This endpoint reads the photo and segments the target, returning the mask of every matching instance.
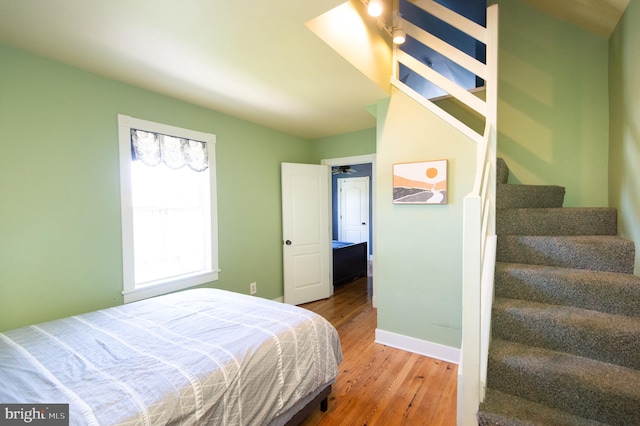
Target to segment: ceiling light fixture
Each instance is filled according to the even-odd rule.
[[[381,15],[383,10],[383,8],[381,0],[370,0],[368,3],[367,8],[368,14],[373,17],[377,17]]]
[[[397,26],[388,25],[382,14],[384,8],[383,4],[383,0],[360,0],[362,4],[366,7],[369,15],[377,18],[377,26],[391,36],[392,40],[395,45],[400,45],[406,42],[406,31],[400,27],[402,24],[401,16],[396,13],[393,14],[393,21]]]
[[[403,29],[399,28],[394,28],[392,32],[392,35],[393,43],[398,45],[403,44],[406,40],[406,33]]]

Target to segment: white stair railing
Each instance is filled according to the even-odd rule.
[[[414,24],[401,18],[395,25],[403,28],[408,35],[485,80],[486,100],[482,99],[432,69],[420,61],[398,48],[394,48],[394,71],[391,81],[392,85],[418,102],[477,143],[477,164],[473,191],[465,197],[463,211],[463,269],[462,338],[461,355],[458,371],[458,406],[457,425],[477,424],[476,415],[480,403],[484,399],[490,330],[491,307],[493,299],[493,277],[495,265],[495,212],[497,107],[498,15],[498,5],[488,6],[486,28],[431,0],[416,0],[411,3],[486,45],[486,63],[481,62]],[[442,89],[485,119],[485,129],[482,135],[398,79],[400,63]]]
[[[458,408],[457,425],[477,424],[476,415],[479,405],[483,401],[486,387],[487,365],[490,336],[490,325],[496,253],[495,214],[496,162],[496,134],[493,126],[487,126],[483,141],[478,147],[478,161],[473,191],[465,197],[463,209],[463,264],[462,339],[461,354],[458,372]]]
[[[487,24],[486,28],[465,17],[454,12],[432,0],[416,0],[411,3],[487,46],[486,64],[462,51],[424,29],[400,17],[393,25],[403,28],[408,36],[429,47],[484,80],[487,94],[486,100],[481,99],[465,88],[452,81],[396,46],[394,50],[394,66],[391,84],[437,115],[477,143],[481,145],[483,136],[447,112],[403,82],[398,77],[401,64],[437,86],[485,118],[485,126],[495,125],[497,102],[497,94],[494,100],[490,92],[494,85],[497,93],[497,55],[498,5],[490,6],[487,10]],[[491,56],[492,43],[495,47],[495,58]],[[495,77],[495,83],[489,80]]]

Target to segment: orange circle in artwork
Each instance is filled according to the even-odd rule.
[[[429,178],[433,178],[437,176],[438,175],[438,171],[437,168],[432,167],[426,170],[426,176]]]

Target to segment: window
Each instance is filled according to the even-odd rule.
[[[217,218],[215,153],[215,135],[175,127],[118,115],[121,189],[123,268],[123,296],[126,303],[218,280]]]

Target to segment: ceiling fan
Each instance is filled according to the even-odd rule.
[[[336,166],[332,167],[332,173],[333,175],[338,174],[352,174],[357,172],[358,171],[352,168],[352,167],[348,165],[343,165],[345,166]]]

